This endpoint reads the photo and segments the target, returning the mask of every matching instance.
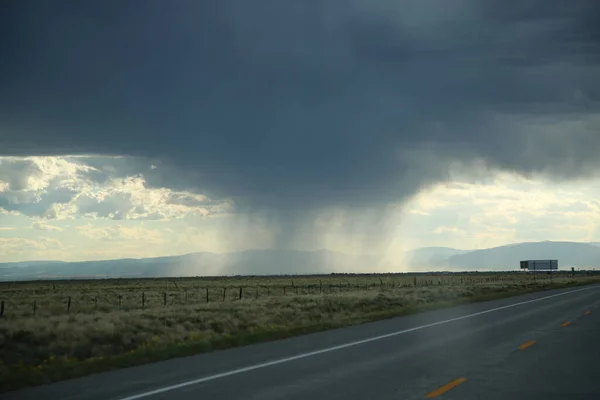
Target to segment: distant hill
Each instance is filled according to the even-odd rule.
[[[559,268],[572,266],[581,268],[600,267],[600,247],[587,243],[546,241],[542,242],[521,243],[480,250],[471,251],[463,254],[457,254],[449,257],[445,263],[451,269],[477,270],[496,269],[517,269],[520,260],[541,259],[557,259],[559,263]]]
[[[328,250],[310,251],[278,250],[251,250],[225,254],[203,253],[194,253],[185,255],[153,258],[74,262],[41,261],[16,263],[0,263],[0,280],[47,279],[124,277],[165,277],[188,276],[245,275],[294,274],[328,274],[334,272],[370,272],[372,266],[376,265],[377,260],[371,257],[354,257]]]
[[[154,258],[75,262],[41,261],[14,263],[0,263],[0,280],[49,279],[125,277],[156,277],[242,275],[272,275],[348,273],[360,273],[378,271],[463,271],[514,270],[519,269],[519,261],[531,259],[558,259],[560,269],[572,267],[587,268],[600,267],[600,246],[596,243],[556,242],[531,242],[470,251],[443,247],[426,247],[407,252],[402,265],[382,265],[376,257],[356,257],[328,250],[310,251],[280,250],[251,250],[226,254],[200,253]]]
[[[407,260],[410,265],[414,267],[424,266],[426,267],[444,265],[447,259],[452,256],[466,253],[470,250],[461,250],[448,247],[425,247],[407,252]]]

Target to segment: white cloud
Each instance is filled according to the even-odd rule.
[[[45,223],[41,221],[34,221],[31,226],[34,229],[38,230],[51,231],[55,231],[60,232],[64,230],[64,229],[57,226]]]
[[[40,259],[59,259],[65,256],[64,247],[60,241],[54,238],[48,237],[38,237],[34,239],[18,237],[0,237],[0,246],[3,258],[9,259],[10,256],[27,254],[29,260]]]
[[[16,212],[33,218],[52,219],[79,218],[104,218],[117,220],[132,219],[175,219],[190,216],[208,217],[223,214],[233,209],[231,202],[224,200],[216,201],[200,194],[163,188],[147,187],[144,175],[122,176],[115,166],[109,165],[102,166],[101,170],[86,164],[86,157],[2,157],[0,167],[0,210],[7,212]],[[99,172],[106,178],[99,181],[93,177]],[[110,162],[113,158],[107,156],[105,162]]]
[[[558,184],[534,178],[527,178],[506,173],[499,173],[481,183],[459,182],[437,185],[419,194],[407,205],[404,231],[419,231],[417,242],[438,245],[446,245],[464,248],[478,248],[528,240],[559,240],[590,241],[597,240],[600,221],[600,203],[595,199],[600,198],[600,186],[597,181],[566,182]],[[430,236],[421,226],[429,228]]]
[[[463,235],[465,234],[464,230],[454,227],[443,226],[439,226],[431,232],[437,235],[438,235],[446,233],[450,233],[454,234]]]
[[[148,245],[163,244],[167,242],[160,230],[156,229],[148,229],[141,226],[136,226],[130,227],[121,225],[117,225],[106,227],[95,227],[89,223],[85,225],[76,227],[76,229],[81,235],[94,240],[110,242],[143,242]]]

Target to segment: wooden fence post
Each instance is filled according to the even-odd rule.
[[[34,300],[33,303],[33,315],[37,314],[36,313],[36,300]]]
[[[145,293],[143,290],[142,295],[142,308],[145,308]]]
[[[67,312],[69,313],[70,312],[71,304],[71,296],[68,296]]]
[[[223,290],[223,301],[225,301],[226,297],[226,287],[224,287]]]
[[[166,306],[167,304],[167,293],[165,292],[163,292],[163,305]]]
[[[210,289],[206,288],[206,303],[210,302],[209,301],[209,290]]]
[[[256,294],[255,298],[258,299],[259,295],[259,286],[257,286],[256,289]]]
[[[319,280],[319,293],[322,293],[322,282],[323,281]]]
[[[3,317],[4,314],[5,304],[3,300],[0,303],[0,317]]]
[[[243,287],[240,287],[239,292],[239,298],[241,301],[243,294]]]

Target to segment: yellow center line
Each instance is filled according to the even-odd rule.
[[[459,378],[429,393],[424,397],[429,398],[431,398],[439,396],[453,388],[466,381],[468,379],[464,378]]]
[[[589,311],[585,311],[586,316],[587,315],[591,314],[591,311],[587,310]]]
[[[571,322],[567,322],[569,321],[565,322],[560,325],[561,327],[565,327],[571,324]]]
[[[519,346],[519,349],[524,350],[531,346],[535,344],[537,342],[534,340],[530,341],[529,341]]]

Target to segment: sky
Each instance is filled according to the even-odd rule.
[[[436,245],[467,249],[538,240],[600,241],[600,4],[594,1],[549,2],[545,1],[437,0],[318,0],[307,2],[256,0],[181,1],[174,4],[157,1],[110,0],[98,3],[39,1],[10,3],[0,17],[0,88],[0,262],[40,259],[84,260],[170,255],[201,251],[224,252],[256,248],[332,249],[352,254],[396,254],[409,248]]]

